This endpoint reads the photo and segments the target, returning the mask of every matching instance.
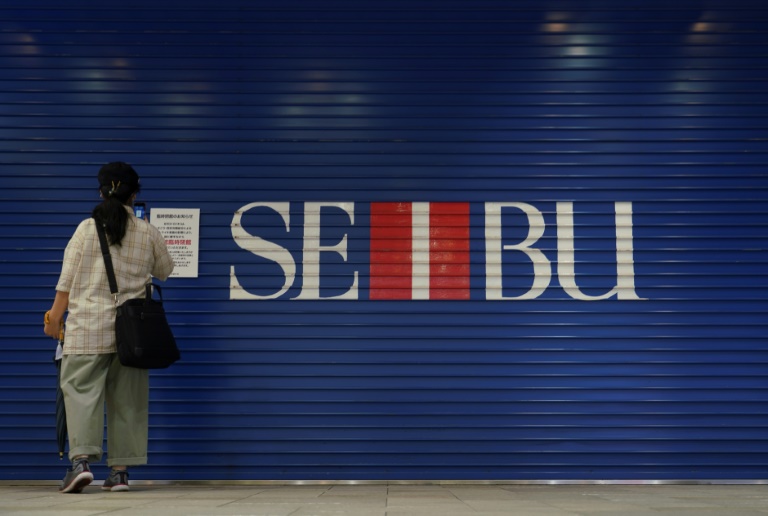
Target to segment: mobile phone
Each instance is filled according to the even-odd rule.
[[[141,219],[145,218],[147,213],[146,208],[146,204],[142,202],[135,202],[133,206],[134,210],[135,216]]]

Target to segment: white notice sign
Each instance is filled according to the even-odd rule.
[[[158,229],[164,237],[168,248],[175,264],[171,277],[189,277],[194,278],[198,277],[199,226],[200,210],[194,209],[152,208],[150,212],[150,223]]]

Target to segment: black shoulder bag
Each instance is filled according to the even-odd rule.
[[[95,220],[110,287],[117,308],[115,326],[117,351],[119,360],[124,366],[147,369],[160,369],[169,367],[181,357],[173,334],[168,323],[163,306],[161,288],[149,281],[146,286],[146,297],[127,300],[118,306],[118,289],[104,228]],[[159,293],[160,301],[152,299],[153,288]]]

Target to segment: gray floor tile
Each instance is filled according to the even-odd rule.
[[[140,514],[144,516],[392,516],[497,516],[768,516],[768,485],[486,485],[468,484],[420,485],[416,484],[326,485],[177,485],[176,484],[134,484],[130,493],[103,493],[97,485],[89,486],[83,494],[67,495],[58,493],[56,485],[8,486],[0,485],[0,514],[5,516],[124,516]]]

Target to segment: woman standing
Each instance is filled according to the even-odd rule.
[[[58,339],[60,325],[67,310],[66,341],[61,369],[61,385],[65,402],[69,440],[69,456],[72,464],[61,484],[60,491],[66,493],[79,493],[94,480],[88,462],[102,460],[104,405],[106,401],[107,418],[108,464],[112,469],[101,489],[112,491],[129,491],[127,466],[147,464],[149,371],[122,366],[116,354],[115,329],[116,305],[110,290],[95,224],[102,224],[107,236],[121,300],[143,297],[151,275],[163,281],[171,274],[174,266],[163,237],[157,229],[133,215],[132,206],[139,189],[139,176],[129,164],[119,162],[103,165],[98,174],[100,196],[104,199],[93,211],[92,217],[81,222],[67,245],[53,305],[46,318],[45,334]]]

